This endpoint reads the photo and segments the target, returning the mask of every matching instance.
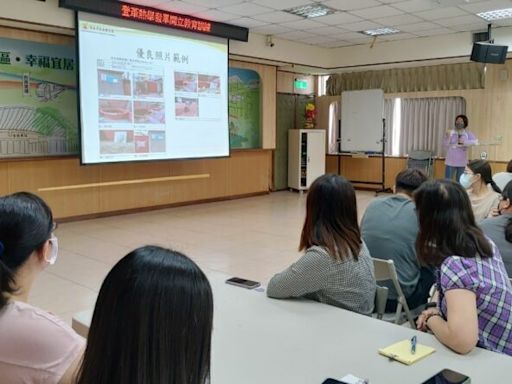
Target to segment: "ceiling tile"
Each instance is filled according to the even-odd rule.
[[[267,22],[270,23],[281,23],[286,22],[303,20],[303,18],[292,14],[280,11],[274,11],[270,13],[266,13],[259,15],[257,15],[253,16],[254,19]]]
[[[345,41],[337,41],[339,40],[332,42],[320,43],[319,45],[325,48],[336,48],[348,46],[353,44],[350,43]]]
[[[344,25],[343,28],[348,30],[351,31],[363,31],[367,30],[372,29],[382,28],[383,26],[379,24],[368,21],[363,21],[361,22]]]
[[[427,20],[438,21],[438,19],[454,17],[468,15],[468,12],[456,7],[446,7],[442,8],[439,8],[415,13],[415,15],[423,19]]]
[[[335,36],[334,37],[342,40],[349,41],[356,39],[359,39],[365,36],[360,33],[353,32],[349,32],[347,33],[346,33]]]
[[[409,0],[407,1],[399,2],[393,4],[393,7],[397,8],[405,12],[413,13],[416,12],[439,8],[440,6],[439,4],[433,1],[419,0]]]
[[[251,28],[251,32],[253,32],[261,34],[274,35],[291,31],[291,29],[280,25],[274,24],[270,24],[268,25],[259,27]]]
[[[245,18],[241,18],[230,20],[229,23],[234,25],[248,28],[252,28],[270,24],[262,21],[244,17]]]
[[[174,1],[172,2],[162,3],[155,6],[155,7],[163,10],[175,12],[189,15],[193,13],[203,11],[208,9],[208,7],[187,3],[180,1]]]
[[[453,33],[453,31],[447,28],[443,27],[437,27],[436,29],[417,31],[413,32],[413,34],[420,37],[424,37],[440,35],[444,35]]]
[[[204,11],[198,12],[193,13],[194,16],[202,18],[213,21],[224,22],[235,19],[240,18],[240,17],[241,16],[215,10],[208,10]]]
[[[140,5],[144,5],[150,7],[156,7],[157,4],[161,4],[162,2],[162,0],[129,0],[129,3],[134,4]]]
[[[437,28],[443,28],[438,25],[434,23],[428,22],[423,22],[421,23],[417,23],[399,26],[399,30],[406,32],[410,32],[414,33],[418,31],[427,30],[433,30]]]
[[[308,19],[303,19],[299,21],[297,21],[284,23],[280,24],[288,28],[299,30],[306,30],[316,28],[320,28],[325,26],[324,24]]]
[[[459,7],[469,12],[474,14],[482,12],[501,9],[508,8],[512,8],[512,2],[509,0],[493,0],[489,1],[483,1],[473,2],[468,4],[460,5]]]
[[[456,32],[482,32],[487,31],[487,29],[485,25],[480,25],[480,26],[473,24],[461,24],[457,25],[449,26],[449,29]]]
[[[436,23],[450,28],[457,25],[473,25],[477,28],[481,26],[486,26],[487,22],[479,17],[472,15],[468,15],[466,16],[462,16],[450,18],[436,20]]]
[[[371,44],[373,38],[367,37],[363,37],[361,38],[346,40],[351,43],[353,43],[350,45],[362,45]]]
[[[280,34],[277,34],[277,37],[289,40],[301,40],[307,38],[311,36],[311,33],[309,33],[302,31],[291,31],[293,32],[288,32]]]
[[[340,12],[342,13],[337,13],[329,15],[316,18],[315,19],[322,23],[326,24],[327,25],[334,25],[341,26],[346,23],[352,23],[360,21],[362,21],[362,19],[358,17],[345,12]]]
[[[314,36],[302,40],[301,42],[309,44],[317,44],[322,43],[333,42],[337,40],[326,36]]]
[[[205,6],[203,7],[216,8],[231,5],[241,3],[245,1],[246,0],[183,0],[188,3]]]
[[[271,8],[280,10],[293,8],[296,7],[305,5],[310,3],[313,1],[307,0],[253,0],[252,2],[257,4],[260,5]]]
[[[344,11],[355,10],[367,8],[374,7],[381,5],[378,1],[372,0],[330,0],[328,1],[324,1],[325,5],[332,8]]]
[[[260,14],[268,13],[272,11],[272,9],[255,4],[247,2],[243,3],[219,8],[220,11],[224,11],[230,13],[236,14],[242,16],[249,17]]]
[[[346,32],[347,31],[340,28],[339,28],[331,26],[326,26],[328,27],[317,28],[310,31],[318,35],[324,35],[328,36],[331,35],[331,36]]]
[[[404,1],[402,0],[379,0],[381,3],[386,4],[392,4]]]
[[[350,13],[366,19],[370,19],[396,15],[404,13],[402,11],[387,5],[382,5],[382,6],[352,11]]]
[[[415,35],[408,33],[395,33],[397,34],[393,34],[381,36],[378,37],[378,40],[392,41],[409,39],[417,37]]]
[[[385,26],[395,26],[399,25],[410,24],[423,21],[423,20],[413,15],[409,14],[401,14],[403,15],[392,16],[381,18],[374,19],[373,21],[377,23],[381,24]]]
[[[493,27],[498,26],[512,26],[512,19],[502,19],[504,20],[499,20],[493,21]]]

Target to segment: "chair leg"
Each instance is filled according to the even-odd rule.
[[[396,313],[395,318],[395,324],[400,324],[400,320],[402,311],[402,305],[401,300],[398,300]]]

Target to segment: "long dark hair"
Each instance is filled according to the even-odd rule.
[[[0,197],[0,310],[6,305],[10,294],[15,293],[17,289],[15,279],[16,272],[27,260],[33,252],[42,248],[45,243],[51,236],[53,225],[53,218],[51,210],[43,200],[34,194],[23,192]]]
[[[468,163],[467,167],[471,169],[474,174],[480,174],[482,180],[486,185],[490,184],[495,192],[502,193],[500,189],[494,181],[492,177],[492,170],[489,162],[485,160],[472,160]]]
[[[492,247],[481,230],[476,224],[469,197],[463,187],[459,184],[450,180],[427,181],[414,194],[419,220],[419,232],[416,244],[418,258],[423,265],[430,265],[439,266],[446,257],[453,255],[472,258],[479,254],[482,258],[492,257]]]
[[[333,174],[326,174],[318,178],[312,183],[307,196],[305,221],[303,226],[299,249],[301,251],[315,245],[324,247],[335,260],[343,260],[350,254],[357,260],[361,247],[362,242],[357,217],[357,206],[355,192],[351,183],[341,176]]]
[[[134,250],[119,261],[109,273],[102,284],[96,304],[88,336],[88,342],[77,380],[77,384],[204,384],[209,380],[213,305],[212,291],[206,276],[194,262],[181,253],[155,246],[146,246]]]
[[[512,204],[512,181],[509,181],[503,190],[502,194],[502,198],[509,201],[509,204]],[[507,241],[512,243],[512,218],[509,218],[508,222],[505,228],[505,238]]]

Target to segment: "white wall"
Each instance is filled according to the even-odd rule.
[[[70,10],[58,7],[58,0],[47,0],[44,2],[32,0],[0,0],[0,17],[10,19],[66,28],[74,28],[74,12]]]

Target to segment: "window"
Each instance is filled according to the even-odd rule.
[[[330,75],[320,75],[318,76],[317,77],[318,85],[317,90],[318,88],[317,96],[322,96],[326,95],[327,91],[327,81]]]

